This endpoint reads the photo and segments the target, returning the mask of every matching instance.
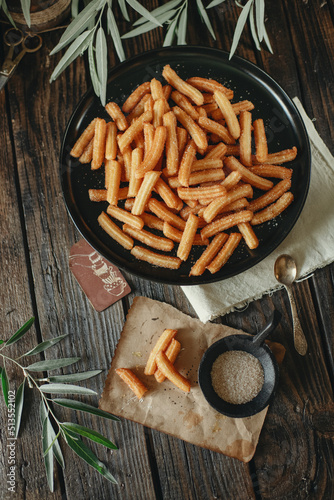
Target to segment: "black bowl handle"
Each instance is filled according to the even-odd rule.
[[[275,310],[270,319],[268,323],[263,330],[256,334],[253,338],[252,343],[257,346],[261,345],[267,337],[278,325],[280,321],[281,317],[281,313],[277,310]]]

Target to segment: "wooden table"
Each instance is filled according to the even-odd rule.
[[[243,313],[232,313],[220,319],[222,323],[249,331],[258,330],[275,307],[283,313],[283,320],[275,335],[287,348],[278,393],[268,412],[254,459],[247,465],[130,422],[113,423],[84,414],[57,408],[59,417],[92,427],[116,442],[120,449],[112,453],[104,448],[92,445],[93,450],[117,478],[118,486],[110,484],[62,444],[66,465],[65,472],[57,468],[54,495],[49,494],[42,457],[38,397],[28,390],[24,421],[16,447],[16,497],[34,500],[43,498],[124,499],[287,499],[331,499],[334,495],[333,327],[334,323],[333,278],[334,266],[330,265],[315,272],[311,278],[295,285],[294,290],[301,321],[309,343],[309,353],[303,358],[293,350],[289,303],[284,290],[254,302]],[[43,35],[43,47],[40,52],[25,57],[4,91],[0,94],[1,178],[0,218],[1,238],[1,337],[6,338],[32,316],[36,316],[35,327],[12,351],[18,356],[39,341],[63,334],[70,334],[64,341],[45,353],[46,357],[82,355],[78,370],[101,368],[104,373],[90,381],[88,386],[100,393],[128,310],[135,296],[142,295],[166,302],[191,315],[196,315],[179,287],[162,285],[126,275],[133,293],[102,313],[95,312],[71,275],[68,259],[70,247],[80,238],[67,213],[61,190],[58,160],[62,136],[73,109],[90,84],[86,58],[77,59],[51,86],[48,79],[62,54],[50,57],[49,53],[59,38],[59,31]],[[257,64],[278,81],[291,97],[298,96],[323,139],[333,154],[334,124],[333,84],[334,80],[334,4],[332,0],[311,2],[266,2],[267,28],[275,54],[256,51],[247,27],[237,54]],[[196,14],[192,15],[187,40],[189,44],[200,44],[229,50],[239,9],[226,2],[209,12],[218,40],[213,41]],[[158,30],[124,43],[127,56],[161,46],[163,38],[162,31]],[[2,498],[6,498],[7,450],[7,410],[1,401],[1,470]],[[16,369],[7,365],[12,387],[17,389],[22,377]],[[151,9],[160,3],[152,0],[144,3]],[[110,50],[110,65],[117,62]]]

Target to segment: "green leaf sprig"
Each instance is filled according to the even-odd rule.
[[[105,29],[102,25],[103,16],[106,11],[107,18],[107,31],[111,36],[115,49],[120,61],[124,60],[125,56],[119,32],[112,8],[112,0],[92,0],[88,2],[84,9],[79,12],[79,5],[76,0],[72,0],[72,16],[75,16],[71,23],[66,29],[55,48],[51,52],[52,55],[69,45],[65,53],[57,65],[50,78],[50,83],[58,77],[60,73],[66,69],[71,62],[88,49],[89,68],[92,82],[95,93],[99,96],[102,104],[106,105],[106,93],[108,68],[107,51],[107,41]],[[136,11],[148,21],[153,27],[162,26],[161,22],[136,0],[118,0],[119,7],[125,19],[129,20],[127,5]]]
[[[62,437],[68,446],[82,459],[112,483],[117,484],[116,480],[106,467],[84,443],[81,439],[81,436],[115,451],[117,446],[98,432],[75,423],[59,421],[51,404],[87,413],[115,421],[120,421],[117,417],[86,403],[66,398],[57,398],[51,399],[46,395],[51,394],[66,395],[70,394],[89,395],[96,395],[95,391],[73,383],[89,379],[99,374],[102,370],[94,370],[66,375],[49,375],[45,378],[34,378],[32,373],[50,371],[72,365],[81,359],[77,357],[65,358],[38,361],[24,366],[18,361],[22,358],[29,359],[29,357],[43,352],[64,339],[67,335],[62,335],[52,339],[42,342],[19,357],[14,359],[3,352],[6,348],[20,340],[30,329],[34,322],[34,318],[31,318],[13,335],[6,341],[0,339],[0,358],[3,364],[0,368],[1,385],[5,403],[9,407],[9,382],[7,374],[6,365],[12,363],[22,370],[24,378],[16,393],[15,402],[15,437],[18,436],[22,418],[26,386],[37,389],[41,398],[40,413],[42,428],[42,447],[47,479],[50,491],[54,491],[54,457],[62,468],[66,467],[58,439]]]
[[[177,45],[186,45],[186,38],[188,19],[188,13],[190,5],[190,0],[170,0],[162,5],[151,11],[151,14],[163,24],[167,24],[167,30],[163,45],[168,46],[172,45],[176,38]],[[124,39],[140,35],[151,30],[157,28],[153,24],[149,22],[143,17],[140,17],[134,24],[134,29],[122,36],[122,39]],[[196,7],[201,19],[205,24],[214,40],[216,39],[213,28],[205,8],[203,4],[202,0],[196,0]]]
[[[14,21],[11,15],[7,5],[7,0],[0,0],[0,7],[3,11],[6,16],[11,24],[16,28],[15,22]],[[29,15],[30,17],[30,14]]]
[[[204,6],[204,0],[169,0],[150,12],[143,6],[144,1],[132,0],[84,0],[82,9],[80,0],[72,0],[71,5],[72,21],[66,29],[55,48],[49,53],[52,55],[67,47],[66,51],[55,68],[50,78],[50,82],[54,81],[76,58],[83,55],[87,50],[90,75],[94,91],[100,98],[102,104],[106,105],[106,98],[108,67],[108,34],[111,37],[115,51],[120,61],[124,61],[126,57],[121,40],[141,35],[162,26],[166,27],[163,46],[170,46],[175,43],[179,45],[186,45],[189,8],[194,5],[198,14],[215,41],[216,37],[210,20],[207,11],[225,2],[227,0],[212,0],[208,5]],[[244,6],[237,0],[233,0],[241,10],[235,29],[230,51],[230,59],[234,54],[245,27],[248,21],[253,40],[257,49],[261,51],[261,41],[265,43],[271,53],[272,49],[265,26],[265,0],[246,0]],[[133,24],[133,29],[121,36],[114,14],[114,7],[117,2],[125,21],[130,21],[128,10],[130,8],[137,12],[140,16]],[[28,26],[30,26],[30,0],[21,0],[21,6]],[[0,0],[0,6],[11,22],[15,25],[11,17],[5,0]]]
[[[205,8],[203,0],[197,0],[193,2],[189,0],[170,0],[149,12],[143,5],[136,0],[117,0],[121,12],[125,20],[129,21],[128,6],[139,13],[141,17],[133,23],[133,29],[121,36],[115,18],[113,10],[113,0],[88,0],[84,9],[79,12],[79,0],[72,0],[72,14],[73,20],[64,33],[59,42],[50,54],[54,54],[68,45],[71,44],[59,62],[51,76],[50,82],[55,80],[59,75],[77,56],[83,54],[88,48],[88,55],[89,69],[94,91],[100,98],[102,105],[106,104],[107,72],[108,64],[107,57],[108,43],[106,34],[111,36],[115,50],[120,61],[125,61],[125,55],[122,40],[141,35],[162,26],[166,26],[166,33],[164,39],[163,46],[170,46],[174,43],[184,46],[187,42],[188,13],[191,3],[195,3],[198,14],[215,41],[216,37],[207,10],[217,6],[227,0],[213,0]],[[235,0],[236,4],[242,8],[235,30],[230,53],[230,59],[235,52],[246,23],[249,19],[252,36],[256,47],[260,50],[262,39],[266,42],[268,49],[272,52],[264,21],[265,0],[248,0],[244,6]],[[102,24],[103,16],[106,11],[106,31]]]
[[[186,39],[188,20],[188,12],[190,5],[190,0],[169,0],[169,1],[150,12],[163,24],[167,24],[167,30],[163,45],[170,46],[176,41],[178,45],[186,45]],[[263,39],[266,43],[268,48],[272,53],[272,50],[265,26],[264,16],[265,8],[265,0],[248,0],[246,4],[242,5],[236,0],[235,3],[242,9],[236,26],[230,51],[230,58],[232,57],[237,47],[246,23],[249,20],[252,36],[257,49],[261,50],[260,44]],[[227,0],[212,0],[205,8],[202,0],[196,0],[196,7],[202,21],[206,26],[215,41],[216,37],[212,25],[207,13],[207,10],[220,5]],[[155,28],[157,28],[142,17],[133,24],[134,29],[122,36],[122,39],[138,36]]]
[[[261,50],[260,43],[264,40],[270,52],[273,53],[272,48],[266,31],[264,19],[265,5],[265,0],[248,0],[244,6],[237,4],[243,8],[238,19],[234,34],[229,58],[231,58],[234,54],[247,21],[249,20],[252,38],[257,49]]]
[[[31,4],[31,0],[21,0],[21,6],[22,12],[24,16],[26,24],[30,29],[31,23],[30,12]],[[12,25],[16,28],[15,22],[14,21],[11,15],[7,5],[7,0],[0,0],[0,7],[4,12],[6,16]]]

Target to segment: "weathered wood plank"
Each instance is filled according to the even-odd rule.
[[[34,315],[34,298],[31,294],[25,247],[25,238],[22,232],[24,225],[19,208],[22,199],[29,199],[29,189],[20,190],[17,184],[17,176],[16,165],[11,142],[11,126],[10,117],[6,109],[6,100],[7,94],[4,90],[0,95],[0,135],[1,139],[0,160],[1,167],[0,172],[1,193],[0,204],[0,232],[1,236],[0,253],[1,271],[0,275],[1,331],[1,338],[6,340],[20,328],[28,319]],[[2,450],[0,461],[0,478],[3,498],[13,496],[30,500],[37,498],[50,498],[46,485],[46,477],[42,459],[41,428],[39,416],[39,397],[26,385],[22,426],[18,439],[15,443],[15,450],[7,447],[13,443],[10,439],[9,428],[9,417],[14,415],[8,412],[1,394],[0,399],[0,446]],[[39,340],[34,325],[22,340],[1,352],[15,358],[32,348]],[[16,392],[23,379],[23,374],[21,370],[7,360],[6,366],[10,383],[10,389]],[[10,465],[15,466],[15,479],[14,492],[7,489],[12,486],[9,482]],[[51,497],[56,499],[61,498],[61,492],[58,488],[57,493]],[[3,360],[0,356],[0,363],[3,367]]]
[[[288,332],[283,334],[284,344],[288,349],[287,356],[283,364],[279,391],[266,420],[254,460],[259,481],[260,492],[263,498],[309,498],[317,492],[316,498],[329,496],[333,486],[328,474],[328,465],[332,460],[331,440],[314,435],[311,423],[311,414],[322,415],[324,409],[331,408],[330,404],[332,396],[331,392],[319,391],[314,386],[308,387],[309,374],[312,373],[311,380],[317,380],[317,386],[326,387],[330,384],[321,347],[322,343],[320,336],[316,336],[316,346],[310,341],[309,356],[303,360],[294,351],[291,336],[291,322],[287,324],[285,319],[290,313],[287,298],[283,292],[277,292],[273,298],[274,303],[282,311],[282,303],[277,302],[281,296],[284,303],[284,322]],[[268,23],[274,23],[273,31],[277,34],[273,40],[274,56],[270,56],[264,52],[260,53],[263,66],[292,96],[297,95],[304,99],[303,85],[309,85],[313,76],[299,80],[301,68],[303,72],[308,65],[302,64],[306,57],[299,54],[295,60],[296,45],[291,45],[285,26],[284,14],[277,16],[278,5],[269,4]],[[296,285],[295,291],[302,323],[308,337],[313,337],[313,333],[316,329],[316,313],[312,306],[312,301],[308,283]],[[319,98],[313,86],[308,88],[307,95],[312,97],[312,102],[316,103]],[[258,307],[264,308],[270,301],[269,297],[258,302]],[[299,32],[296,28],[296,20],[294,16],[292,32],[295,38]],[[316,401],[311,410],[308,402],[311,398]],[[256,304],[247,309],[247,314],[252,314]],[[314,353],[321,357],[318,363],[314,358]],[[282,59],[286,63],[282,72]],[[304,42],[299,41],[300,47],[304,47]],[[329,418],[326,412],[326,423]],[[307,7],[301,6],[301,11]],[[313,281],[318,282],[316,276]],[[302,286],[303,292],[299,291]]]
[[[331,495],[333,484],[330,479],[333,448],[330,436],[324,437],[324,429],[321,436],[313,432],[312,419],[321,420],[324,427],[331,414],[332,394],[328,368],[322,335],[330,338],[328,317],[323,323],[328,328],[319,328],[317,322],[317,311],[326,311],[325,303],[310,290],[311,282],[306,281],[295,286],[294,290],[303,327],[309,341],[309,352],[305,358],[299,357],[294,350],[291,335],[291,324],[289,319],[287,330],[284,334],[285,344],[288,350],[282,369],[281,387],[264,426],[255,460],[261,491],[263,498],[298,498],[325,497]],[[286,4],[280,16],[276,15],[278,6],[272,4],[268,5],[269,22],[276,23],[274,43],[274,56],[270,57],[265,53],[260,53],[264,68],[286,88],[291,96],[298,95],[312,118],[320,109],[321,120],[316,122],[318,131],[325,139],[331,132],[332,123],[328,121],[328,115],[333,114],[333,103],[331,99],[326,102],[326,77],[330,78],[331,68],[328,58],[332,52],[332,38],[330,34],[333,29],[326,5],[302,4],[297,10],[296,5]],[[282,300],[278,308],[285,308],[284,319],[291,315],[285,291],[275,293],[272,301]],[[314,286],[331,286],[330,279],[320,279],[321,271],[316,271],[312,280]],[[272,453],[271,449],[266,449],[270,440],[286,449],[281,453]],[[288,473],[283,475],[283,461],[287,468],[286,459],[288,455]],[[313,20],[311,33],[307,28],[311,16]],[[322,106],[326,109],[325,114],[321,113]],[[285,28],[280,30],[278,23]],[[319,415],[325,415],[323,419]]]
[[[332,265],[317,271],[314,277],[310,278],[311,290],[317,313],[319,328],[321,331],[323,344],[323,348],[327,357],[327,364],[329,373],[332,375],[332,386],[334,383],[334,341],[333,337],[334,317],[333,289],[334,281],[334,274],[333,276],[334,266]]]
[[[279,498],[310,498],[313,490],[322,491],[327,494],[334,488],[331,480],[333,443],[330,437],[319,439],[313,431],[312,418],[323,412],[323,408],[330,408],[333,396],[317,324],[316,314],[313,307],[308,282],[303,282],[294,287],[300,317],[309,345],[308,354],[304,357],[299,356],[293,348],[291,325],[284,322],[282,326],[282,335],[285,339],[284,344],[287,348],[286,357],[282,365],[280,387],[277,397],[269,413],[271,418],[267,419],[261,436],[255,460],[263,498],[271,498],[275,495]],[[268,445],[269,440],[278,443],[284,443],[286,453],[274,454]],[[287,308],[287,314],[290,313],[288,300],[285,292],[277,292],[275,300],[281,298],[280,311],[282,306]],[[288,467],[288,472],[282,476],[283,467]]]
[[[188,499],[221,498],[244,498],[251,499],[255,498],[252,481],[248,465],[231,458],[189,444],[175,438],[170,438],[166,441],[161,433],[153,431],[153,436],[160,480],[163,494],[163,498],[176,500],[180,498]],[[181,467],[185,467],[187,471],[182,471]],[[167,461],[166,457],[171,457]]]
[[[271,2],[266,2],[266,14],[267,20],[265,24],[273,51],[273,54],[270,53],[263,41],[262,46],[264,50],[257,54],[258,58],[258,64],[281,85],[284,91],[292,98],[296,96],[302,99],[302,91],[300,87],[299,77],[297,68],[293,45],[289,33],[289,24],[285,14],[284,6],[281,4],[274,4]]]
[[[236,26],[241,10],[237,5],[228,5],[224,3],[212,9],[215,15],[212,14],[211,18],[213,22],[214,29],[217,36],[217,41],[210,44],[230,53],[233,38]],[[259,53],[255,47],[248,24],[246,23],[237,48],[235,52],[235,56],[238,56],[248,60],[255,64],[258,64],[258,57]],[[264,45],[263,48],[267,48]]]
[[[334,136],[334,127],[333,123],[334,111],[333,83],[334,79],[334,70],[332,62],[334,55],[334,27],[331,12],[330,2],[307,2],[298,7],[295,3],[284,2],[286,14],[289,25],[290,36],[294,51],[302,95],[302,102],[309,116],[316,119],[316,128],[332,153],[334,152],[333,140]]]
[[[124,318],[122,303],[118,303],[102,314],[95,313],[69,271],[68,256],[70,248],[78,236],[66,212],[61,192],[58,159],[62,136],[67,121],[76,103],[86,89],[86,78],[82,60],[78,61],[51,86],[48,81],[56,60],[51,63],[47,55],[55,41],[55,35],[45,38],[44,47],[36,57],[36,68],[42,66],[44,59],[48,61],[44,72],[37,77],[34,71],[28,72],[29,62],[23,62],[22,71],[16,74],[15,91],[10,96],[10,103],[13,119],[13,131],[21,191],[28,190],[30,196],[23,199],[23,207],[37,303],[42,333],[47,332],[50,337],[65,333],[70,334],[65,341],[54,348],[51,353],[47,352],[45,357],[82,355],[82,359],[78,364],[79,371],[102,367],[105,378]],[[111,424],[95,418],[94,425],[118,443],[120,450],[112,456],[104,447],[96,450],[100,459],[108,465],[120,482],[117,488],[107,482],[67,448],[63,447],[66,464],[65,486],[69,497],[73,496],[73,484],[77,494],[84,498],[107,498],[117,492],[120,498],[141,498],[141,494],[148,498],[152,496],[152,482],[150,477],[143,429],[137,428],[131,424]],[[87,416],[57,408],[57,415],[66,421],[73,420],[88,426],[94,420]],[[141,491],[134,487],[135,483],[127,479],[128,469],[136,471],[141,482]],[[99,393],[103,390],[103,378],[99,377],[88,384]],[[20,102],[28,102],[33,94],[33,105],[30,109],[20,106]],[[94,493],[90,485],[94,480]],[[64,374],[73,370],[66,369]],[[128,455],[128,446],[132,451]]]

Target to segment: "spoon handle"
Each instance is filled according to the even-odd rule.
[[[291,309],[293,323],[293,327],[294,343],[296,351],[301,355],[305,355],[308,347],[306,339],[300,323],[297,311],[295,300],[290,287],[285,286],[289,297]]]
[[[274,310],[274,312],[269,320],[268,324],[264,327],[264,329],[256,334],[253,338],[252,342],[254,346],[260,346],[265,340],[270,333],[277,327],[279,323],[281,318],[281,314],[278,310]]]

